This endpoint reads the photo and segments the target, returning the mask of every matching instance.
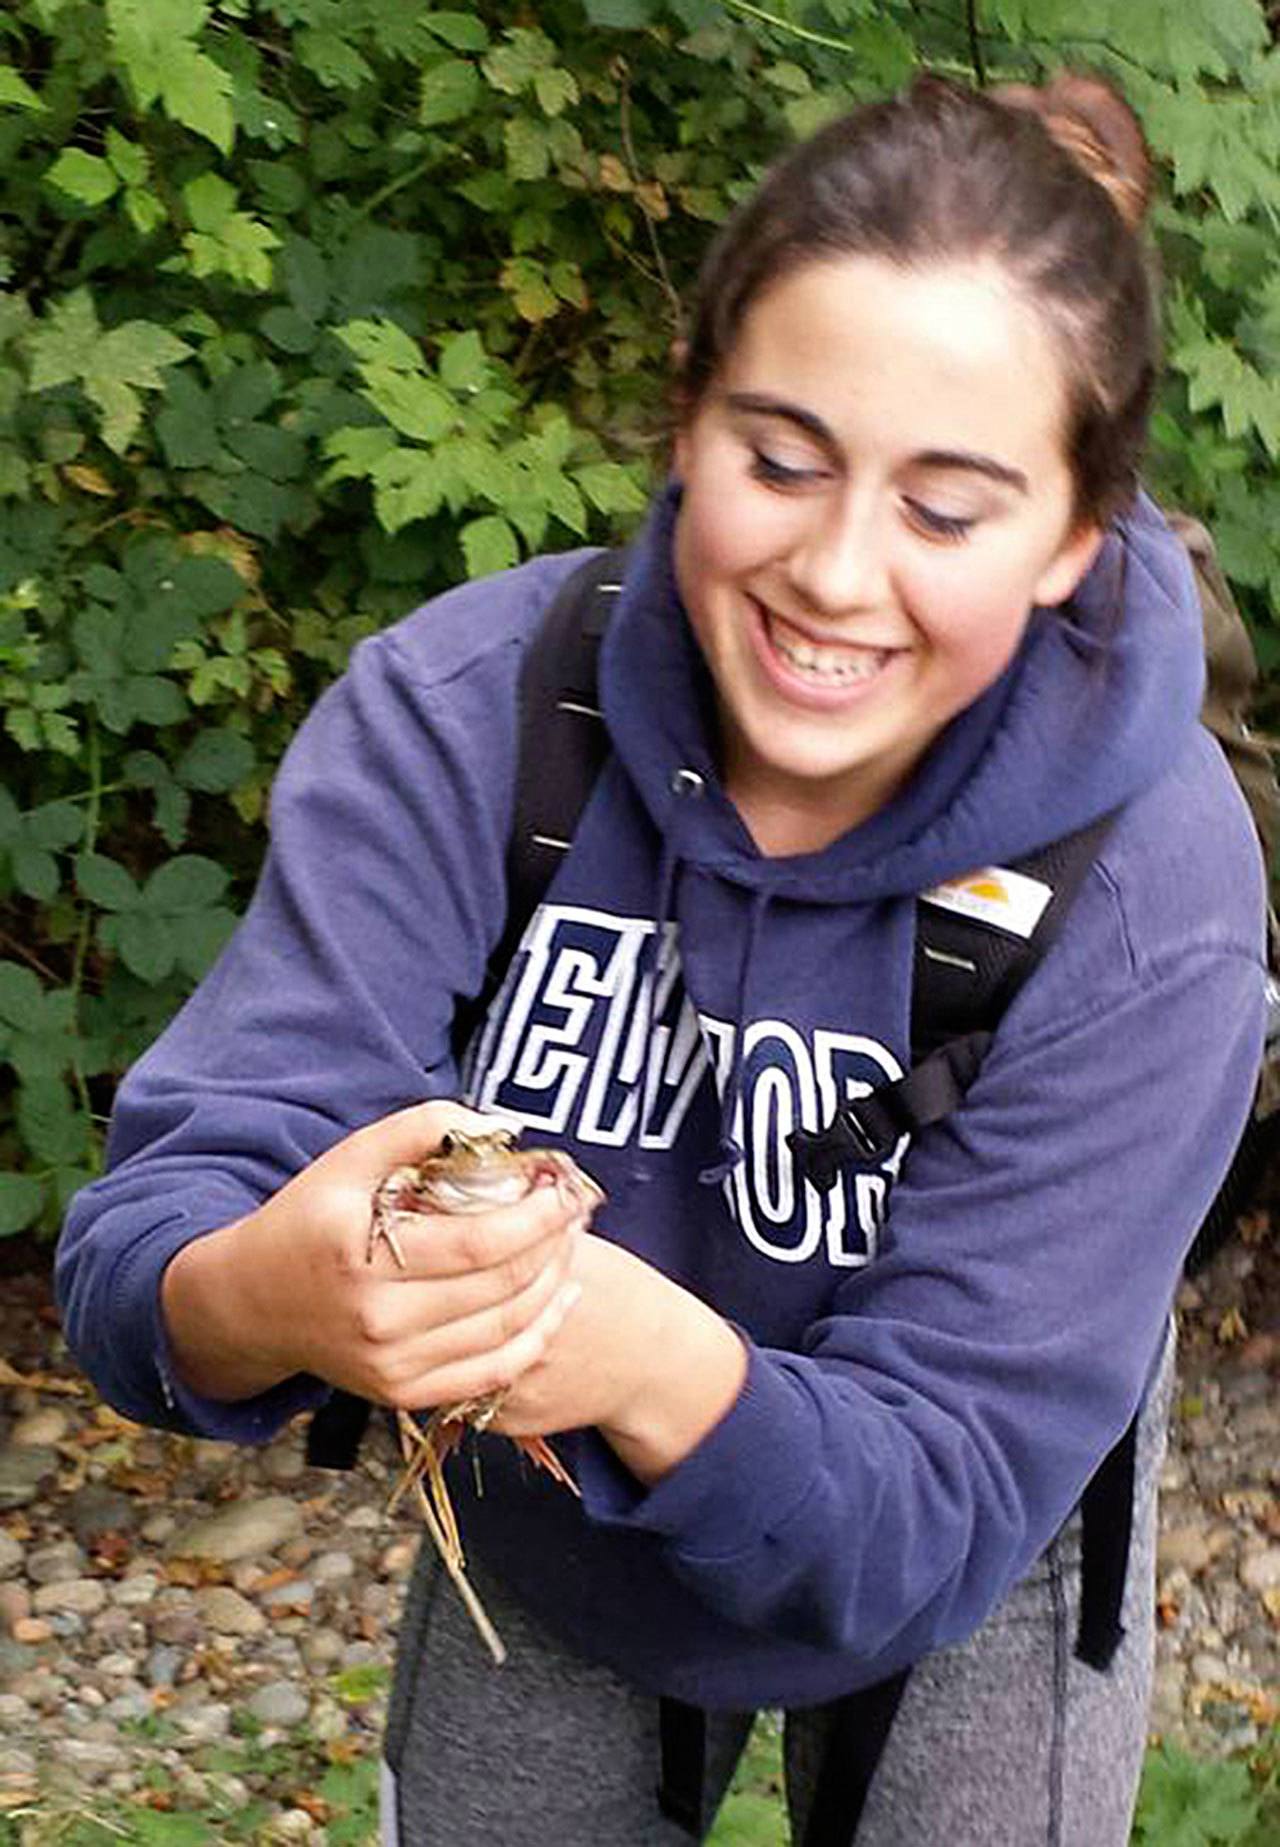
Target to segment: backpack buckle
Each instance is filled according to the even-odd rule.
[[[868,1097],[840,1108],[827,1126],[819,1131],[796,1129],[786,1137],[798,1171],[820,1191],[828,1191],[835,1183],[844,1167],[851,1163],[864,1166],[877,1164],[892,1152],[901,1132],[879,1111],[867,1112]]]

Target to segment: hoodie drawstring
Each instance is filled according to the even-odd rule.
[[[749,999],[749,987],[758,939],[771,896],[768,890],[758,889],[752,893],[745,943],[739,963],[732,1022],[733,1029],[731,1062],[722,1099],[719,1142],[719,1160],[699,1173],[699,1183],[710,1186],[720,1185],[744,1159],[744,1151],[733,1132],[742,1092],[744,1063],[743,1046]]]

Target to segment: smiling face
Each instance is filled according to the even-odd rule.
[[[871,815],[892,796],[945,725],[995,681],[1015,653],[1033,605],[1065,601],[1094,557],[1100,534],[1073,521],[1074,486],[1065,452],[1066,388],[1051,334],[990,265],[954,262],[910,270],[861,255],[807,265],[782,278],[749,308],[729,355],[676,440],[676,470],[684,489],[676,527],[675,564],[680,592],[715,683],[721,720],[725,785],[764,853],[815,851]]]

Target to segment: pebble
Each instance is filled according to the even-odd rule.
[[[256,1691],[248,1701],[248,1711],[264,1726],[293,1727],[307,1718],[310,1708],[310,1702],[306,1694],[294,1682],[281,1680],[270,1683]]]
[[[64,1540],[33,1549],[27,1556],[25,1574],[30,1583],[43,1585],[80,1578],[84,1573],[88,1560],[76,1542]]]
[[[1241,1582],[1249,1589],[1260,1594],[1280,1587],[1280,1546],[1273,1546],[1246,1556],[1241,1564],[1239,1574]]]
[[[233,1503],[212,1516],[199,1520],[175,1533],[168,1543],[167,1550],[172,1556],[201,1558],[226,1562],[273,1552],[277,1546],[299,1535],[303,1527],[303,1512],[294,1501],[282,1495],[273,1495]]]
[[[34,1411],[16,1420],[9,1431],[9,1444],[19,1447],[52,1448],[65,1439],[70,1428],[70,1421],[65,1412],[54,1407]]]
[[[23,1545],[7,1532],[0,1528],[0,1581],[16,1575],[23,1566],[25,1555]]]
[[[0,1511],[26,1506],[36,1499],[42,1484],[57,1471],[59,1459],[56,1449],[40,1446],[10,1446],[0,1450]]]
[[[267,1619],[258,1608],[239,1592],[227,1586],[213,1586],[197,1593],[196,1604],[208,1627],[221,1634],[235,1636],[251,1636],[259,1633],[267,1627]]]
[[[76,1578],[40,1585],[34,1593],[32,1600],[33,1611],[38,1615],[54,1612],[66,1612],[80,1615],[96,1613],[105,1607],[107,1598],[105,1586],[99,1579]]]

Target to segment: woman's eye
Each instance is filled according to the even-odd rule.
[[[823,472],[816,467],[796,466],[781,461],[762,450],[752,449],[751,471],[752,477],[774,487],[793,487],[806,484],[818,477]]]
[[[908,498],[905,503],[914,522],[930,536],[953,541],[965,538],[976,523],[975,517],[947,515],[920,501]]]

